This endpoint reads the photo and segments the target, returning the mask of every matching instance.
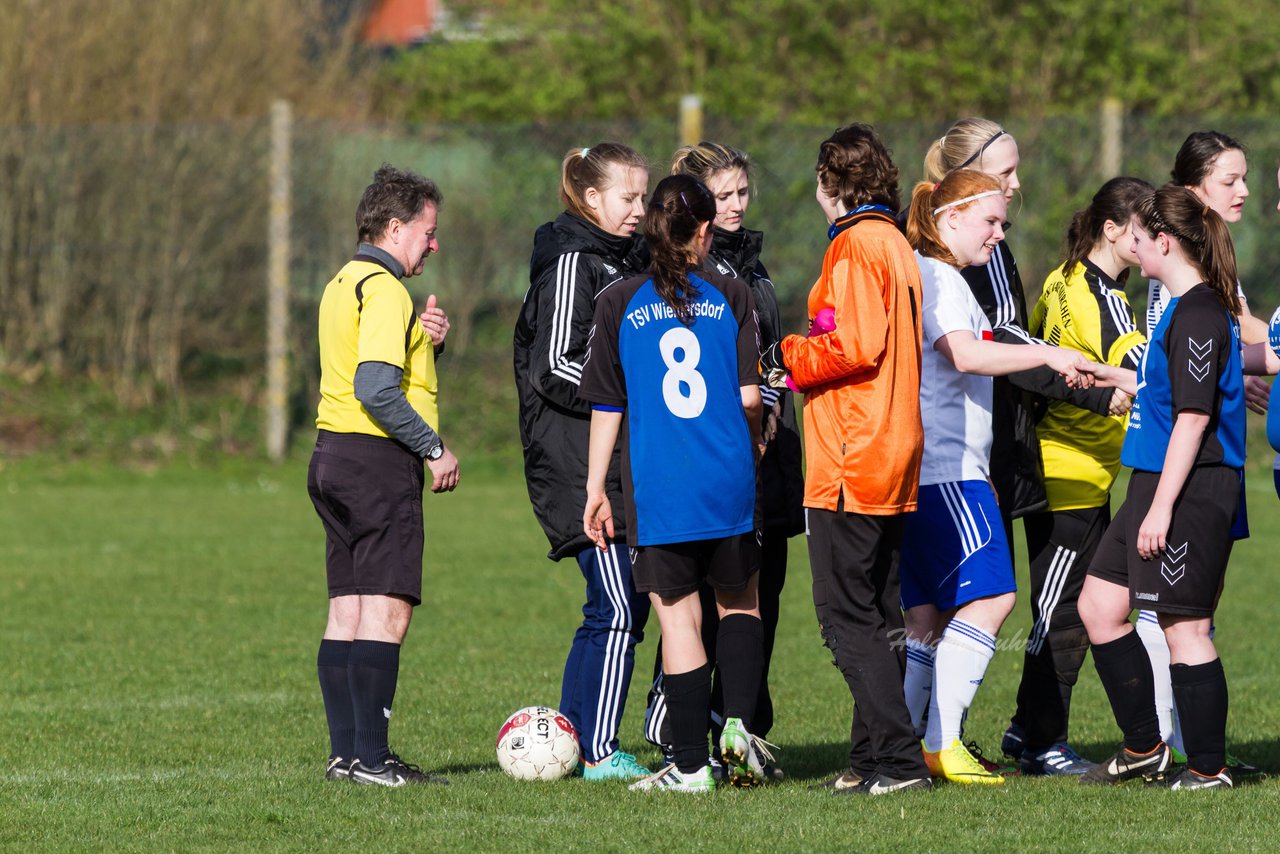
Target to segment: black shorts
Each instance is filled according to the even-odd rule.
[[[328,589],[330,598],[348,595],[389,595],[403,597],[415,605],[420,604],[424,534],[422,501],[425,468],[421,459],[394,440],[366,435],[320,431],[308,470],[308,492],[325,529]]]
[[[1152,560],[1143,560],[1136,551],[1137,533],[1150,507],[1160,474],[1134,470],[1125,500],[1104,535],[1088,571],[1090,575],[1129,588],[1131,608],[1166,614],[1199,617],[1213,615],[1233,544],[1232,528],[1239,504],[1240,484],[1238,471],[1224,466],[1207,466],[1193,468],[1174,507],[1164,554]]]
[[[639,547],[632,552],[632,574],[637,592],[656,593],[663,598],[673,598],[697,591],[704,581],[716,590],[737,591],[744,589],[760,567],[761,551],[759,530],[733,536],[683,543]]]

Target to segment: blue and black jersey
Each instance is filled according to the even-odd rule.
[[[623,482],[629,544],[639,546],[694,542],[753,531],[756,490],[754,453],[739,388],[758,384],[758,328],[752,296],[745,282],[704,271],[688,274],[699,294],[692,302],[692,318],[686,325],[656,292],[652,277],[633,277],[606,288],[599,296],[579,395],[597,408],[623,411]]]
[[[1199,411],[1211,417],[1194,465],[1221,465],[1241,469],[1245,459],[1245,409],[1239,322],[1227,312],[1211,289],[1202,283],[1170,301],[1153,332],[1139,371],[1138,393],[1133,406],[1121,456],[1124,465],[1147,472],[1162,472],[1173,425],[1179,412]]]

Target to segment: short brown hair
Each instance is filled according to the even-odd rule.
[[[442,195],[435,182],[411,171],[401,170],[385,163],[374,174],[373,181],[365,190],[357,207],[356,220],[359,242],[373,243],[382,238],[391,219],[398,219],[402,222],[410,222],[421,213],[425,205],[429,203],[438,208],[442,205]]]
[[[879,204],[896,211],[899,204],[898,170],[892,160],[889,152],[870,125],[862,123],[853,123],[840,128],[821,144],[816,166],[819,183],[824,193],[843,202],[847,209],[852,210],[865,204]]]

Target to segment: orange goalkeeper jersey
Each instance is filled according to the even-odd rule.
[[[804,402],[804,434],[806,455],[805,506],[834,511],[842,493],[844,511],[872,515],[892,515],[915,510],[923,442],[919,402],[921,354],[921,277],[912,251],[889,214],[874,210],[847,214],[832,225],[834,236],[824,258],[822,274],[807,298],[810,318],[826,307],[835,311],[835,331],[812,337],[789,335],[780,343],[784,360],[796,385],[807,393]]]

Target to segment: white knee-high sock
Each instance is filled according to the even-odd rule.
[[[1167,743],[1181,750],[1181,736],[1177,724],[1170,672],[1170,654],[1166,640],[1155,612],[1139,611],[1136,629],[1151,661],[1154,682],[1156,707],[1161,737]]]
[[[934,684],[925,739],[926,750],[937,752],[961,737],[963,719],[982,681],[995,650],[995,637],[976,626],[954,618],[946,628],[935,654]]]
[[[916,639],[907,639],[907,657],[904,681],[904,692],[911,719],[917,738],[922,738],[924,734],[926,712],[929,708],[933,685],[935,661],[935,649],[933,645]]]

